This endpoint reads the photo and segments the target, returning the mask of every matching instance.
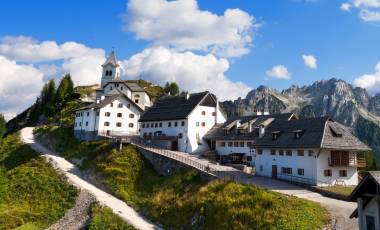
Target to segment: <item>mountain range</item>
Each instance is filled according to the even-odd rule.
[[[294,85],[285,90],[279,91],[275,89],[264,86],[260,86],[250,91],[245,98],[239,98],[233,101],[223,101],[221,105],[228,116],[241,115],[252,115],[258,110],[262,110],[267,106],[271,114],[276,113],[293,112],[304,118],[319,116],[328,116],[351,128],[353,132],[363,141],[369,145],[373,150],[378,166],[380,162],[380,93],[372,96],[364,89],[359,87],[355,87],[343,80],[333,78],[329,80],[318,81],[310,85],[300,87]]]

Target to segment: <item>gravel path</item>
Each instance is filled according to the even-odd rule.
[[[64,173],[70,183],[82,190],[86,190],[93,195],[100,204],[108,207],[112,209],[114,213],[136,228],[144,230],[157,229],[161,229],[161,228],[153,224],[140,215],[123,201],[99,189],[87,181],[82,178],[81,171],[74,165],[57,154],[51,151],[43,146],[34,139],[33,131],[34,127],[26,127],[21,130],[21,138],[23,142],[30,145],[33,149],[39,153],[53,164],[55,168],[59,170]]]
[[[75,205],[75,206],[66,213],[64,217],[63,217],[57,222],[49,227],[47,230],[63,230],[61,229],[70,230],[75,230],[84,229],[90,219],[90,208],[92,203],[96,202],[96,198],[90,193],[86,190],[80,190],[80,193],[76,200]]]

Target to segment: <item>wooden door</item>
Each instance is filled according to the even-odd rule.
[[[277,165],[272,165],[272,178],[277,179]]]

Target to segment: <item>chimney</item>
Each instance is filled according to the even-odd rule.
[[[263,115],[262,111],[259,109],[258,109],[256,113],[257,116],[259,116]]]
[[[100,99],[98,97],[96,100],[97,105],[98,104],[100,103]]]
[[[260,125],[259,130],[259,138],[262,138],[265,134],[265,127],[262,125]]]
[[[188,100],[190,98],[190,94],[188,93],[186,93],[186,100]]]
[[[103,94],[100,99],[100,101],[102,101],[106,98],[105,97]]]

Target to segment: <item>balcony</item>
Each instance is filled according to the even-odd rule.
[[[347,151],[331,151],[331,155],[328,159],[328,165],[331,167],[350,167],[365,168],[366,166],[366,162],[364,153],[350,153]]]

